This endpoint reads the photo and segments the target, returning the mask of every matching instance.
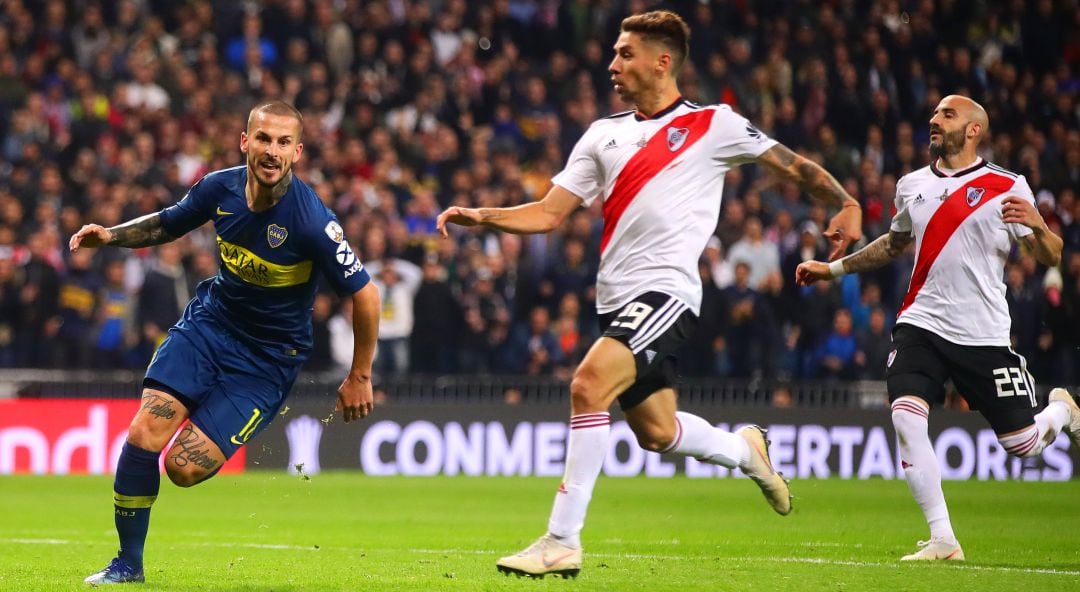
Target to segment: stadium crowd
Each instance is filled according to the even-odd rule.
[[[466,230],[438,240],[434,217],[446,205],[503,206],[541,198],[581,132],[596,118],[626,109],[612,91],[606,69],[621,18],[659,5],[679,11],[692,27],[691,56],[679,81],[688,100],[728,103],[769,135],[824,164],[863,205],[866,238],[887,232],[896,179],[928,163],[928,118],[941,96],[960,92],[984,104],[994,125],[981,156],[1027,177],[1046,221],[1066,242],[1061,269],[1042,269],[1030,254],[1015,249],[1003,279],[1013,318],[1013,340],[1041,384],[1080,383],[1080,105],[1080,11],[1075,0],[981,2],[932,0],[587,1],[341,0],[189,1],[7,0],[0,11],[0,367],[142,368],[201,280],[217,272],[214,232],[209,226],[173,243],[132,253],[121,249],[66,251],[67,237],[89,220],[108,226],[173,204],[205,173],[242,163],[237,144],[248,110],[260,99],[285,98],[304,112],[304,150],[296,171],[335,210],[384,297],[377,368],[382,373],[518,373],[567,377],[597,333],[593,294],[601,226],[600,208],[579,209],[558,233],[523,237]],[[828,214],[788,183],[749,166],[729,172],[715,235],[700,261],[706,292],[698,331],[680,359],[682,373],[694,376],[850,379],[883,379],[892,322],[905,292],[913,255],[870,275],[799,288],[792,281],[797,263],[825,256],[821,232]],[[348,305],[327,292],[315,302],[316,348],[308,369],[348,365],[352,340]]]

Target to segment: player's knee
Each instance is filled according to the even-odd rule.
[[[179,466],[170,460],[166,462],[166,472],[169,478],[175,486],[186,488],[191,487],[205,480],[209,476],[208,472],[198,467],[194,467],[190,464],[183,466]]]
[[[570,385],[570,389],[573,409],[579,412],[584,412],[593,410],[592,408],[601,402],[603,395],[600,391],[600,381],[598,376],[593,372],[586,368],[580,368],[575,373]]]
[[[167,440],[163,438],[143,422],[135,420],[129,427],[127,441],[131,444],[145,450],[156,451],[162,450]]]
[[[649,451],[658,452],[664,451],[669,449],[674,441],[675,435],[674,430],[666,430],[660,426],[653,426],[655,425],[635,430],[635,435],[638,443],[641,448]]]

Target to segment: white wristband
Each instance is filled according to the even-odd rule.
[[[828,266],[831,278],[835,279],[844,276],[846,273],[843,266],[843,259],[839,259],[834,261],[830,262]]]

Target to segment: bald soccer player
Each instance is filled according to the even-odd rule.
[[[1055,267],[1060,261],[1063,241],[1049,229],[1036,208],[1032,191],[1024,177],[983,160],[975,151],[990,127],[985,109],[967,97],[952,94],[941,101],[929,121],[932,164],[902,177],[896,186],[895,209],[889,232],[853,254],[829,263],[810,261],[798,265],[795,280],[802,285],[879,268],[915,244],[917,261],[893,333],[893,349],[887,360],[887,385],[905,478],[930,527],[930,538],[902,560],[964,560],[964,553],[954,533],[942,489],[939,465],[927,431],[930,406],[945,402],[945,382],[951,378],[959,393],[987,419],[1007,453],[1020,457],[1038,456],[1064,428],[1075,445],[1080,445],[1080,407],[1065,389],[1052,389],[1046,409],[1035,415],[1036,390],[1024,358],[1010,348],[1010,319],[1002,273],[1013,242],[1021,240],[1041,264]]]

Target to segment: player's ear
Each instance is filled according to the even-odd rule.
[[[296,145],[295,152],[293,160],[294,163],[300,161],[304,146],[303,143],[297,143]]]
[[[247,154],[248,137],[246,133],[242,130],[240,138],[240,149],[242,153]]]

